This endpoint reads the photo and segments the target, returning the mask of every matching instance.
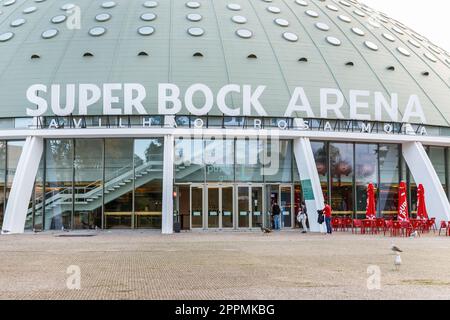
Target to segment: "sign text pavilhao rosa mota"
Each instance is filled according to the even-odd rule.
[[[142,84],[132,83],[108,83],[100,86],[93,84],[55,84],[48,86],[41,84],[35,84],[30,86],[26,92],[27,100],[35,106],[27,108],[27,115],[35,117],[44,115],[50,110],[55,116],[82,115],[89,115],[89,107],[100,102],[103,107],[103,115],[129,115],[136,114],[143,115],[148,114],[144,105],[144,101],[147,96],[146,88]],[[159,83],[157,90],[157,102],[158,114],[165,115],[179,114],[184,107],[189,114],[200,116],[207,115],[215,105],[225,116],[248,116],[257,114],[261,116],[268,116],[267,111],[260,101],[267,87],[262,85],[257,86],[230,84],[224,86],[215,93],[205,84],[192,84],[183,93],[176,84],[166,83]],[[426,123],[424,112],[418,96],[413,94],[409,96],[403,109],[403,116],[399,112],[399,101],[398,94],[392,92],[388,98],[382,92],[373,92],[362,90],[350,90],[348,94],[349,118],[357,120],[369,120],[381,121],[387,118],[393,121]],[[319,90],[320,100],[320,115],[314,114],[308,97],[302,87],[296,87],[293,91],[286,109],[284,116],[291,117],[295,112],[299,112],[310,118],[332,118],[345,119],[342,109],[345,102],[344,94],[340,90],[331,88],[323,88]],[[226,104],[226,97],[232,93],[237,94],[243,99],[240,107],[231,107]],[[66,100],[60,101],[63,92]],[[202,98],[195,101],[194,96]],[[374,108],[373,113],[369,108]],[[78,100],[78,108],[75,107]],[[375,119],[370,115],[374,114]]]

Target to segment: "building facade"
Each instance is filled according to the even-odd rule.
[[[316,211],[328,200],[336,215],[360,217],[365,215],[367,185],[372,182],[376,187],[377,213],[380,217],[396,215],[399,182],[406,181],[411,214],[415,214],[417,185],[425,185],[428,213],[439,220],[449,220],[450,164],[450,54],[399,22],[356,1],[334,0],[285,0],[113,1],[79,0],[69,4],[54,0],[12,1],[0,2],[0,221],[3,233],[20,233],[26,230],[94,229],[155,229],[171,234],[174,222],[180,222],[182,230],[246,230],[270,225],[271,208],[275,202],[280,205],[282,228],[294,228],[296,214],[301,203],[306,202],[313,232],[321,229],[315,222]]]

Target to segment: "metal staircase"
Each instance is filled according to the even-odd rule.
[[[45,225],[49,226],[54,217],[66,211],[71,211],[74,203],[77,211],[91,211],[97,209],[103,205],[102,197],[104,192],[104,203],[108,203],[133,190],[154,180],[163,178],[163,164],[159,161],[149,161],[135,168],[135,175],[133,169],[128,166],[120,169],[110,175],[112,179],[108,181],[102,187],[102,180],[96,181],[87,186],[73,189],[76,194],[72,195],[72,188],[65,188],[57,192],[53,191],[49,191],[45,195],[35,199],[35,211],[41,211],[45,205]],[[187,165],[185,166],[179,166],[176,171],[181,172],[183,176],[187,176],[197,171],[200,167],[193,165]],[[29,208],[27,218],[27,223],[31,222],[33,208]]]

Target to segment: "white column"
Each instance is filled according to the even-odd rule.
[[[316,166],[309,138],[298,138],[294,140],[294,154],[300,177],[301,183],[309,220],[310,230],[312,232],[325,232],[324,225],[318,225],[317,220],[318,216],[316,211],[324,208],[324,198],[321,187],[319,175]]]
[[[18,234],[24,232],[26,218],[36,176],[43,151],[43,139],[36,137],[28,137],[23,148],[16,171],[8,201],[2,228],[2,234]]]
[[[166,135],[164,138],[164,148],[163,181],[163,188],[162,211],[162,234],[173,234],[173,198],[174,168],[174,139],[173,135]]]
[[[422,144],[418,142],[409,142],[407,143],[403,143],[402,148],[403,156],[412,174],[417,185],[419,184],[423,184],[425,191],[425,197],[427,210],[430,218],[435,217],[438,224],[441,220],[450,221],[450,205],[447,196],[436,172]],[[412,194],[411,197],[416,197],[416,194]]]

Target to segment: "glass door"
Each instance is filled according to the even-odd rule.
[[[263,188],[259,186],[255,187],[256,186],[252,186],[251,189],[251,223],[253,228],[257,228],[261,226],[263,222]]]
[[[219,218],[221,209],[220,206],[220,187],[213,187],[209,186],[207,190],[208,190],[207,199],[207,214],[208,228],[219,228]]]
[[[281,227],[284,228],[288,228],[292,227],[292,186],[288,185],[290,186],[280,186],[280,192],[279,190],[280,197],[280,201],[279,205],[281,210]]]
[[[221,226],[223,228],[232,228],[234,227],[233,202],[234,204],[233,197],[233,187],[231,186],[223,186],[221,189],[221,219],[222,217]]]
[[[237,191],[237,202],[238,228],[249,228],[250,214],[250,209],[249,211],[250,203],[250,193],[249,195],[250,187],[248,186],[238,186]]]
[[[192,185],[191,188],[191,227],[194,229],[203,228],[203,187],[201,186]]]

